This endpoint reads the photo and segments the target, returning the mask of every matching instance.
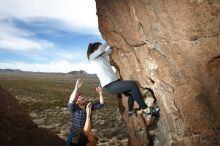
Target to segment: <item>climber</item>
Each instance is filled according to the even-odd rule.
[[[72,118],[72,124],[70,132],[66,141],[69,146],[72,146],[74,142],[74,139],[77,134],[82,133],[83,129],[85,125],[87,115],[86,112],[86,101],[84,97],[78,91],[79,88],[81,87],[82,83],[80,79],[79,78],[76,82],[75,87],[69,99],[68,106],[69,111],[71,112]],[[97,93],[99,94],[99,98],[100,98],[99,102],[96,102],[91,105],[91,109],[94,110],[99,109],[104,106],[104,100],[102,94],[102,89],[100,86],[96,88]]]
[[[115,73],[112,68],[109,61],[109,55],[111,54],[112,48],[106,43],[102,45],[99,41],[94,43],[90,43],[88,47],[87,53],[87,57],[92,66],[96,69],[95,70],[97,75],[101,83],[101,86],[111,94],[115,94],[126,93],[130,92],[131,94],[128,98],[128,115],[130,116],[136,111],[133,109],[134,103],[134,99],[138,104],[140,109],[144,116],[148,116],[157,115],[160,109],[159,107],[148,107],[145,102],[137,85],[134,81],[130,80],[120,80]]]

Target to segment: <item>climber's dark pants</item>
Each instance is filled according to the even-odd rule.
[[[143,109],[147,108],[147,106],[143,99],[140,91],[137,84],[134,81],[130,80],[118,80],[116,81],[115,81],[109,84],[104,87],[110,94],[117,94],[130,92],[131,94],[128,99],[128,105],[129,111],[132,111],[134,103],[135,100],[138,103],[139,107],[139,108]]]

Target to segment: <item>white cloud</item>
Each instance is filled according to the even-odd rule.
[[[37,71],[44,72],[61,72],[66,73],[72,71],[80,70],[84,70],[89,73],[94,73],[94,68],[88,63],[82,62],[76,63],[72,63],[65,61],[57,61],[55,62],[51,62],[47,64],[31,64],[20,62],[4,63],[0,63],[0,68],[3,69],[9,69],[7,68],[14,69],[20,69],[24,71],[32,71],[39,72]]]
[[[57,50],[57,51],[55,50],[52,54],[52,55],[61,60],[66,60],[74,62],[75,61],[87,60],[86,55],[87,57],[86,52],[86,51],[82,49],[78,49],[80,50],[72,50],[74,51],[65,50],[67,51],[63,50]]]
[[[86,52],[76,51],[68,52],[67,50],[60,48],[56,46],[52,42],[39,38],[39,31],[43,31],[43,33],[49,33],[53,35],[53,31],[56,32],[56,29],[87,34],[100,35],[98,29],[98,22],[96,12],[95,0],[0,0],[0,49],[5,49],[15,51],[17,53],[27,57],[27,62],[35,61],[46,61],[50,60],[51,62],[44,64],[39,63],[33,64],[21,62],[16,62],[0,63],[0,68],[6,68],[19,69],[27,71],[55,72],[67,72],[75,70],[84,70],[88,72],[93,73],[93,68],[89,64],[79,61],[86,60]],[[34,27],[38,25],[40,26],[37,28],[49,28],[35,32]],[[33,30],[32,28],[29,29],[23,26],[23,22],[29,26],[33,26]],[[17,24],[17,22],[22,22],[22,24]],[[9,60],[13,60],[15,58],[9,58]],[[33,60],[28,61],[28,58],[30,58]]]
[[[9,38],[4,38],[4,40],[0,40],[0,48],[2,48],[10,50],[23,51],[27,51],[35,49],[42,49],[50,47],[54,46],[52,45],[54,44],[46,41],[39,40],[41,41],[35,41],[22,38],[14,37],[7,37]]]
[[[54,44],[45,40],[39,40],[41,39],[35,40],[37,39],[31,39],[32,36],[34,36],[34,33],[26,30],[20,29],[15,27],[12,23],[0,22],[0,48],[10,50],[23,51],[36,50],[34,49],[40,50],[42,49],[54,47]]]
[[[18,52],[16,53],[20,55],[30,59],[27,59],[27,62],[37,62],[35,61],[42,62],[58,62],[56,61],[61,60],[69,62],[78,62],[87,61],[86,52],[86,50],[79,48],[77,49],[67,50],[60,48],[51,48],[49,49],[41,50],[37,50],[26,52]]]
[[[17,28],[16,27],[13,22],[9,21],[0,21],[0,33],[1,31],[0,36],[2,39],[2,36],[14,36],[27,37],[35,35],[34,33],[29,31]]]
[[[2,19],[4,19],[10,17],[16,18],[25,21],[34,21],[35,19],[40,20],[41,18],[46,19],[52,19],[56,20],[61,23],[56,26],[64,29],[83,31],[86,29],[89,33],[93,33],[98,34],[98,23],[97,19],[96,12],[95,0],[1,0],[0,5],[0,15]]]

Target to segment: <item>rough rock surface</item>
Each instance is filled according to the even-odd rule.
[[[44,128],[38,128],[38,127],[31,119],[28,114],[11,94],[7,92],[0,87],[0,140],[0,146],[66,146],[65,141],[61,139]]]
[[[113,47],[113,53],[111,56],[114,65],[123,79],[130,79],[138,81],[142,89],[150,89],[157,99],[157,103],[161,109],[159,120],[154,128],[153,137],[149,133],[149,129],[145,120],[139,115],[129,118],[126,113],[127,109],[126,98],[122,98],[120,106],[129,133],[130,145],[134,146],[147,145],[198,146],[215,146],[220,145],[220,0],[153,0],[96,0],[98,21],[99,21],[99,29],[103,38]]]

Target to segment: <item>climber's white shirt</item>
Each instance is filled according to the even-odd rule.
[[[89,61],[94,68],[95,71],[100,81],[102,87],[103,87],[108,84],[114,81],[118,80],[118,78],[114,71],[113,70],[110,64],[109,60],[109,56],[112,50],[110,46],[106,43],[107,44],[100,45],[98,49],[89,56]]]

